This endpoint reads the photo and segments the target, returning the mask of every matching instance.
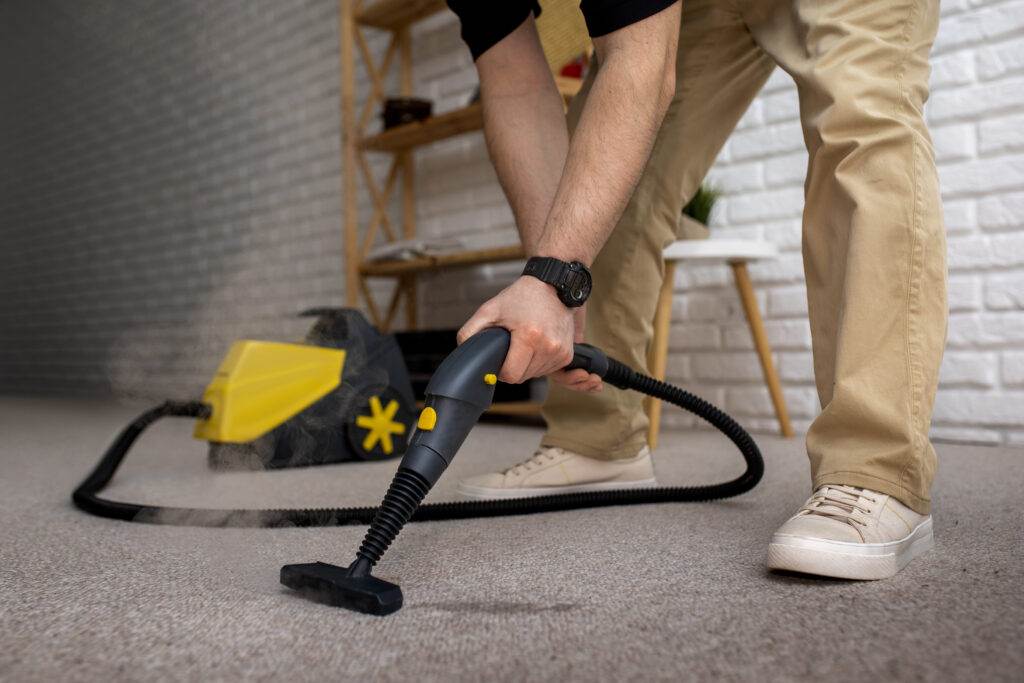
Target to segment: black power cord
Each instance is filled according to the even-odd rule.
[[[367,540],[359,553],[376,562],[406,521],[433,521],[529,514],[619,505],[695,502],[733,497],[751,490],[761,479],[764,466],[761,454],[751,436],[731,417],[708,402],[679,388],[637,372],[615,359],[608,358],[608,368],[603,380],[621,389],[635,390],[693,413],[719,430],[736,445],[746,464],[746,470],[734,480],[713,485],[660,487],[560,494],[526,498],[485,501],[448,502],[419,505],[429,487],[415,480],[389,490],[383,507],[400,510],[399,518],[380,520],[380,538]],[[105,453],[97,466],[75,490],[72,497],[75,506],[93,515],[128,521],[206,527],[299,527],[369,525],[381,508],[365,507],[306,509],[208,509],[167,507],[112,501],[98,496],[110,481],[134,442],[149,425],[163,417],[207,418],[211,408],[200,402],[180,402],[168,401],[143,413],[124,429]],[[406,479],[396,475],[395,482]]]

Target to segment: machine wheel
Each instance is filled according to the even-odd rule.
[[[414,416],[412,408],[394,388],[387,387],[378,393],[370,393],[363,396],[357,404],[357,409],[350,414],[347,424],[347,434],[352,451],[357,458],[371,461],[400,456],[404,453],[414,424]]]

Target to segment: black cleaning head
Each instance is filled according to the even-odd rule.
[[[280,579],[282,584],[317,602],[381,616],[393,613],[402,607],[403,597],[399,586],[372,576],[370,572],[418,506],[429,489],[429,483],[413,471],[401,467],[396,474],[382,504],[376,513],[352,564],[347,568],[319,562],[314,563],[285,565],[281,568]]]
[[[399,610],[403,603],[402,591],[399,586],[360,571],[353,571],[355,567],[345,568],[320,562],[286,565],[281,568],[280,583],[315,601],[364,613],[383,616]]]

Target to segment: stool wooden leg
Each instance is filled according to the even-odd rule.
[[[664,277],[660,291],[653,326],[653,337],[648,356],[648,370],[655,379],[664,380],[666,372],[671,315],[675,265],[675,261],[666,261]],[[660,423],[661,401],[649,397],[646,402],[649,421],[649,426],[647,439],[649,447],[653,450],[657,445]]]
[[[787,438],[794,435],[778,376],[771,358],[771,353],[756,298],[745,261],[730,262],[733,272],[736,286],[746,315],[753,340],[780,427],[781,434]]]

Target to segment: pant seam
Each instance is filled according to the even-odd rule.
[[[906,490],[906,480],[922,449],[919,421],[921,402],[920,397],[922,381],[917,336],[921,331],[917,322],[920,312],[919,297],[920,291],[920,273],[923,266],[923,251],[920,240],[923,192],[921,186],[920,151],[912,126],[910,148],[913,195],[908,261],[906,347],[908,383],[908,405],[911,439],[911,454],[900,471],[897,484],[901,490]],[[897,110],[900,119],[908,102],[903,77],[909,54],[908,44],[916,6],[912,1],[908,7],[901,38],[904,45],[904,51],[896,72],[897,86]]]
[[[642,244],[642,228],[632,228],[627,236],[628,248],[623,250],[625,255],[622,262],[626,272],[632,272],[630,266],[637,257]],[[615,411],[616,433],[621,434],[625,432],[631,420],[627,418],[626,413],[622,408],[624,395],[617,394],[615,398],[619,408]],[[626,306],[620,297],[614,297],[611,303],[617,325],[621,326],[625,324]],[[647,353],[650,341],[650,336],[645,334],[644,356],[641,360],[644,370],[646,370]],[[660,271],[664,276],[664,263],[662,258]],[[645,413],[642,402],[639,410]]]

